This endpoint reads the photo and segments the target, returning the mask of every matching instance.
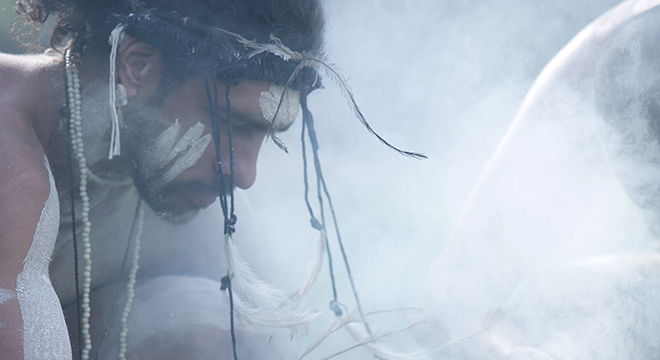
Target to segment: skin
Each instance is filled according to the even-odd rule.
[[[241,81],[230,89],[234,148],[234,182],[237,187],[247,189],[254,183],[256,176],[256,162],[259,150],[269,125],[263,118],[258,102],[261,92],[270,89],[270,83],[255,81]],[[129,103],[147,103],[156,91],[161,79],[162,67],[159,50],[134,38],[128,40],[123,47],[118,62],[118,73],[127,91]],[[210,204],[217,195],[217,176],[218,170],[214,146],[209,146],[196,164],[182,173],[164,189],[164,195],[172,210],[178,212],[192,211]],[[210,112],[204,78],[199,75],[185,81],[170,93],[162,108],[162,117],[150,123],[149,134],[160,133],[177,119],[181,122],[181,132],[183,133],[199,122],[205,126],[205,133],[211,133]],[[229,139],[225,126],[221,125],[221,155],[223,166],[222,173],[226,176],[230,175],[229,160]],[[225,117],[226,109],[225,98],[226,84],[218,80],[218,101],[221,119]],[[151,135],[143,135],[148,140]]]
[[[55,104],[61,101],[52,90],[51,81],[56,65],[50,60],[40,56],[19,57],[0,55],[0,83],[3,88],[0,97],[0,104],[5,110],[0,120],[0,195],[0,269],[0,288],[12,290],[16,288],[16,277],[22,270],[22,263],[30,246],[42,209],[50,191],[47,170],[44,164],[45,149],[48,143],[49,134],[53,131],[54,119],[58,118]],[[22,335],[23,323],[17,299],[15,297],[0,305],[0,321],[5,325],[0,332],[0,351],[6,359],[23,359]]]
[[[62,122],[59,109],[65,103],[62,56],[35,55],[19,56],[0,54],[0,106],[3,110],[0,116],[0,243],[0,289],[16,289],[16,276],[22,271],[22,263],[31,244],[42,209],[50,191],[47,168],[43,158],[48,158],[57,184],[65,184],[69,182],[65,137],[60,129]],[[270,83],[254,81],[242,81],[231,88],[234,153],[234,180],[237,187],[247,189],[254,183],[256,176],[256,160],[269,124],[263,117],[258,103],[259,95],[270,88]],[[217,175],[220,170],[226,178],[230,173],[229,164],[228,137],[225,126],[221,126],[221,145],[222,169],[218,169],[213,142],[204,152],[195,164],[179,174],[172,182],[164,186],[160,195],[166,202],[169,211],[175,214],[184,214],[197,211],[211,204],[217,197]],[[160,50],[134,38],[129,38],[123,45],[117,61],[117,73],[127,91],[129,104],[126,109],[125,124],[127,129],[138,135],[141,128],[140,119],[131,117],[131,106],[148,106],[161,81],[164,70]],[[155,109],[162,115],[149,125],[158,134],[178,120],[182,125],[181,134],[199,122],[205,126],[205,133],[211,133],[209,109],[203,77],[197,76],[186,80],[167,95],[162,107]],[[23,324],[17,299],[13,297],[0,304],[0,352],[4,359],[23,359],[22,333]],[[129,156],[138,152],[142,144],[122,143],[122,156],[111,160],[101,160],[91,165],[91,170],[97,173],[111,172],[134,176],[139,170]],[[107,83],[107,62],[104,55],[85,53],[80,71],[83,94],[87,84],[102,79]],[[218,102],[220,114],[225,114],[225,83],[218,82]],[[171,349],[160,348],[174,358],[182,358],[188,349],[178,346]],[[155,139],[154,133],[142,134],[147,141]],[[150,272],[147,264],[144,272]]]

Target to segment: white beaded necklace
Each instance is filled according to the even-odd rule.
[[[138,259],[139,261],[140,241],[143,228],[144,211],[141,205],[138,215],[134,249],[132,262],[127,285],[127,298],[121,319],[121,327],[119,341],[119,360],[126,360],[128,328],[128,320],[131,310],[134,298],[134,287],[136,279],[136,275],[139,268]]]
[[[91,286],[91,250],[90,239],[91,223],[89,217],[89,199],[87,191],[88,170],[87,163],[84,153],[83,135],[82,128],[82,104],[80,90],[80,83],[79,70],[73,66],[71,59],[71,50],[67,49],[65,53],[65,70],[67,82],[67,92],[69,107],[69,128],[73,152],[78,164],[80,180],[79,191],[82,203],[82,213],[81,213],[83,228],[82,236],[84,265],[83,280],[81,330],[83,343],[82,354],[82,360],[88,360],[91,349],[91,341],[89,329],[90,308],[89,303],[89,298]]]
[[[82,210],[81,215],[83,227],[82,236],[84,265],[83,270],[82,313],[80,322],[83,345],[81,356],[81,360],[88,360],[92,347],[90,333],[90,306],[89,297],[91,289],[91,272],[92,268],[90,239],[91,223],[89,216],[90,207],[87,186],[90,175],[94,178],[98,178],[89,170],[84,153],[82,122],[82,99],[80,91],[80,80],[79,71],[74,65],[71,59],[71,49],[66,49],[65,54],[65,72],[67,83],[67,96],[69,107],[69,131],[74,155],[78,165],[80,182],[79,191],[82,204]],[[119,359],[126,360],[128,321],[134,297],[134,288],[138,267],[140,241],[143,225],[144,212],[141,207],[138,216],[137,229],[132,263],[127,286],[127,300],[122,315],[119,342]]]

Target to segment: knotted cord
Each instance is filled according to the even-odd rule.
[[[311,217],[312,226],[318,221],[314,216],[308,197],[309,186],[307,178],[307,170],[305,130],[307,130],[307,135],[311,145],[317,182],[317,192],[321,216],[321,226],[325,232],[325,222],[324,215],[323,194],[327,200],[331,213],[338,241],[352,290],[360,316],[365,319],[346,253],[342,241],[336,216],[329,192],[323,176],[322,170],[318,154],[319,147],[313,121],[313,117],[307,106],[307,93],[302,93],[300,101],[303,113],[303,121],[301,138],[303,158],[305,195],[305,201]],[[335,280],[330,249],[328,243],[326,242],[330,274],[333,291],[333,299],[330,303],[330,307],[337,317],[343,315],[337,297]],[[371,331],[366,320],[364,322],[367,331],[371,336]]]
[[[218,167],[218,187],[220,202],[224,219],[224,234],[231,237],[235,230],[235,226],[237,219],[235,213],[234,196],[233,192],[234,184],[234,158],[232,128],[231,119],[230,82],[227,82],[225,98],[226,102],[227,116],[226,122],[229,141],[230,170],[229,187],[225,187],[225,180],[222,165],[220,141],[220,120],[218,108],[218,94],[216,74],[211,76],[207,76],[205,80],[206,93],[210,108],[211,121]],[[231,286],[231,274],[229,273],[221,278],[221,290],[228,290],[230,306],[230,328],[234,360],[238,360],[236,345],[236,340],[234,319],[233,292]],[[211,94],[210,83],[209,77],[213,83],[213,94]],[[231,197],[228,204],[227,196]]]

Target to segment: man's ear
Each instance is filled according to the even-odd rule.
[[[117,75],[121,80],[121,84],[125,86],[128,98],[136,98],[142,100],[149,99],[151,95],[155,92],[162,78],[162,52],[157,48],[133,37],[131,37],[122,44],[120,52],[116,60],[117,71]]]

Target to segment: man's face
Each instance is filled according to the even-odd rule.
[[[124,139],[125,159],[141,197],[163,218],[172,222],[181,223],[190,219],[201,209],[213,203],[219,194],[218,171],[222,171],[228,186],[231,173],[230,165],[229,136],[227,125],[227,108],[225,98],[226,84],[219,81],[217,85],[222,170],[219,169],[212,135],[211,112],[204,79],[200,76],[185,81],[167,94],[163,101],[132,101],[124,108],[126,133]],[[256,163],[259,151],[281,97],[281,89],[266,82],[244,80],[230,88],[232,135],[234,159],[234,185],[247,190],[254,182],[256,177]],[[288,90],[275,122],[274,131],[284,131],[291,125],[297,113],[298,105],[298,92]]]

